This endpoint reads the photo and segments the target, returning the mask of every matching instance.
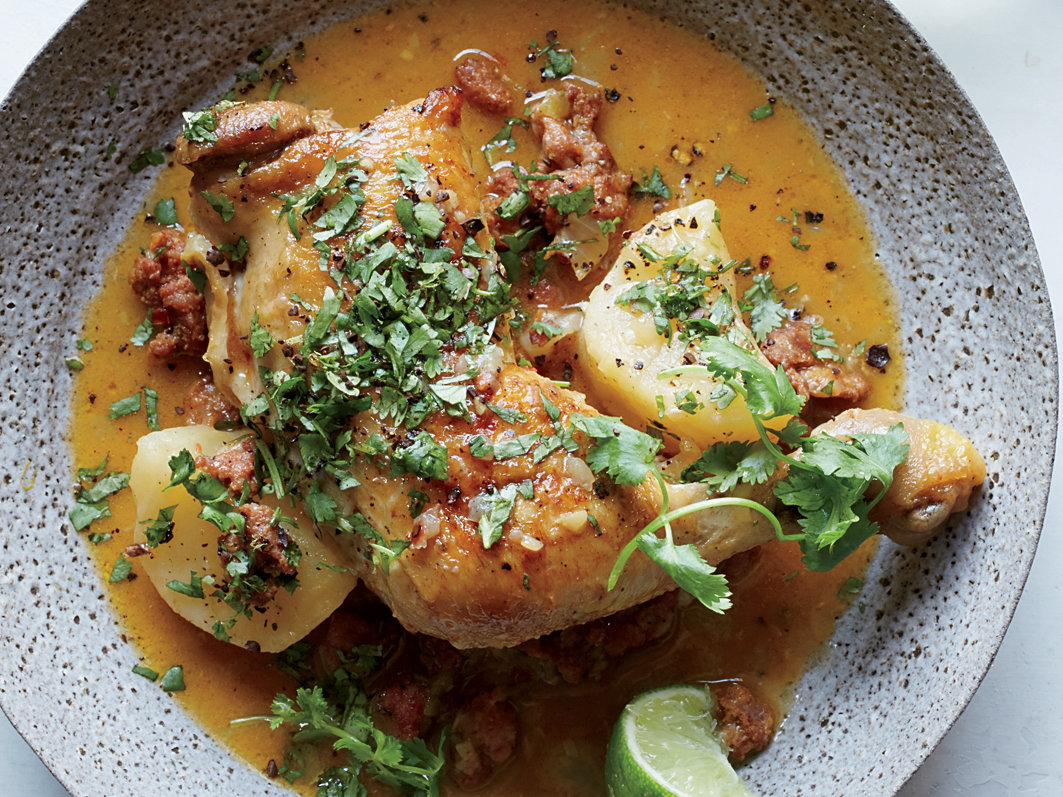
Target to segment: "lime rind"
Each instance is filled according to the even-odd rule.
[[[727,758],[728,750],[718,735],[712,713],[715,704],[708,689],[700,686],[682,685],[651,690],[634,698],[623,711],[614,731],[607,755],[607,784],[611,797],[753,797],[752,793],[731,766]]]

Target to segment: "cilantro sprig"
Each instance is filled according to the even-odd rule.
[[[786,535],[776,526],[777,538],[799,542],[806,568],[818,571],[830,570],[879,529],[869,514],[892,484],[894,469],[906,459],[909,448],[907,434],[899,423],[882,433],[857,433],[845,441],[822,433],[809,435],[808,428],[796,418],[805,401],[796,393],[781,367],[773,370],[752,354],[720,337],[702,341],[702,355],[708,372],[723,383],[725,390],[713,394],[716,403],[741,395],[750,411],[759,437],[758,441],[720,444],[711,447],[682,474],[685,480],[702,481],[719,490],[731,489],[740,482],[763,483],[782,467],[787,475],[775,483],[774,494],[784,504],[795,509],[801,533]],[[779,428],[768,423],[785,418],[787,422]],[[720,499],[708,499],[702,507]]]
[[[374,727],[369,710],[369,699],[357,675],[342,667],[334,673],[327,692],[321,685],[297,688],[294,699],[283,693],[277,695],[272,703],[270,715],[244,718],[231,723],[236,725],[265,720],[273,731],[285,725],[294,729],[293,744],[332,738],[334,751],[345,754],[345,763],[326,770],[318,779],[319,794],[351,796],[366,794],[359,778],[364,774],[381,784],[392,788],[403,794],[438,797],[444,761],[442,750],[444,740],[440,740],[437,752],[432,752],[423,739],[401,740]]]

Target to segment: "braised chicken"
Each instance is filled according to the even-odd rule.
[[[727,256],[708,200],[663,215],[633,237],[586,305],[580,339],[586,379],[603,406],[594,408],[583,394],[545,378],[517,357],[508,330],[514,309],[505,303],[507,273],[484,230],[484,205],[498,211],[501,197],[487,195],[470,166],[459,124],[463,95],[455,88],[434,90],[421,102],[390,109],[358,130],[339,129],[325,115],[277,101],[219,108],[211,135],[178,140],[178,158],[192,170],[192,225],[183,260],[207,275],[209,343],[206,354],[217,387],[239,406],[270,455],[257,472],[271,481],[269,506],[289,493],[302,497],[306,514],[296,513],[299,544],[366,582],[407,629],[440,637],[459,647],[507,647],[629,608],[675,588],[672,577],[640,551],[631,556],[613,588],[608,584],[619,554],[666,507],[674,511],[715,496],[704,484],[669,481],[657,475],[657,440],[633,429],[651,422],[680,440],[684,449],[757,439],[742,399],[718,406],[719,379],[706,373],[669,376],[669,394],[690,393],[696,411],[661,405],[662,373],[698,360],[683,335],[668,336],[620,295],[656,270],[652,247],[665,254],[677,246],[717,269],[697,294],[750,357],[770,368],[743,324]],[[854,411],[817,430],[841,438],[902,423],[913,454],[876,510],[878,519],[920,535],[963,507],[985,473],[974,449],[945,426],[892,414]],[[761,511],[736,505],[707,507],[668,523],[669,545],[693,545],[707,567],[769,540],[776,535]],[[321,611],[271,612],[270,649],[307,631],[343,599],[354,578],[316,575],[294,591],[313,590]],[[155,460],[134,466],[145,511],[162,505],[165,479],[156,466],[180,452],[181,438],[141,445]],[[538,134],[551,141],[593,139],[594,114],[536,115]],[[645,449],[637,478],[597,459],[594,449],[627,435]],[[157,569],[161,580],[194,567],[213,573],[192,544],[156,550],[156,561],[195,556]],[[771,508],[783,468],[766,479],[727,491]],[[209,537],[206,523],[182,510],[184,522]],[[209,628],[221,615],[209,612],[196,621]],[[559,170],[575,167],[555,153]]]

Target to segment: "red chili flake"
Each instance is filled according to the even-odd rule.
[[[759,263],[760,268],[766,270],[770,268],[772,262],[772,258],[769,255],[765,254],[761,256]]]

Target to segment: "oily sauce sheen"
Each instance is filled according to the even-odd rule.
[[[400,7],[344,23],[305,41],[305,56],[289,58],[298,82],[283,85],[278,98],[333,110],[336,121],[353,128],[389,107],[453,82],[454,57],[467,50],[488,51],[520,86],[540,90],[539,64],[526,62],[530,39],[544,46],[548,30],[575,55],[575,73],[611,91],[597,131],[622,167],[640,180],[657,165],[674,196],[668,207],[711,196],[721,210],[721,227],[733,258],[768,264],[777,287],[800,286],[784,300],[830,328],[841,345],[886,343],[894,359],[882,374],[875,372],[868,406],[897,407],[903,373],[890,290],[875,260],[874,246],[860,209],[814,134],[783,101],[775,102],[771,118],[752,123],[748,111],[768,102],[768,90],[752,73],[701,38],[650,17],[602,2],[503,4],[473,1]],[[662,644],[631,654],[597,681],[550,687],[529,684],[516,696],[521,723],[520,752],[482,794],[593,794],[605,791],[602,773],[606,740],[622,706],[640,690],[666,684],[740,678],[784,711],[793,687],[819,647],[830,637],[836,617],[860,599],[838,593],[848,578],[862,574],[871,546],[825,575],[803,571],[795,543],[764,545],[761,555],[725,565],[734,591],[734,608],[721,617],[682,602],[678,631]],[[125,282],[133,259],[157,227],[146,216],[159,198],[176,197],[179,218],[186,219],[187,172],[170,162],[107,267],[100,295],[86,312],[84,335],[94,343],[75,386],[71,438],[77,467],[94,466],[107,454],[111,470],[128,471],[138,437],[148,431],[143,413],[109,421],[109,404],[148,386],[158,391],[162,427],[184,424],[179,409],[191,385],[208,370],[205,365],[184,363],[173,369],[128,341],[146,311]],[[272,696],[293,686],[264,656],[224,644],[173,615],[144,576],[112,585],[109,593],[133,643],[128,658],[160,672],[181,663],[188,690],[174,695],[208,730],[259,769],[283,757],[285,734],[270,732],[264,723],[230,728],[232,718],[267,713]],[[91,547],[104,581],[137,521],[127,489],[110,500],[113,517],[95,522],[92,532],[113,532],[113,539]],[[486,142],[502,125],[466,103],[463,122],[473,147]],[[636,200],[626,227],[636,229],[654,214],[653,199]],[[792,246],[789,216],[798,209],[803,251]],[[749,182],[713,180],[726,163]],[[270,88],[267,80],[239,99],[261,99]],[[487,174],[486,160],[474,149],[473,164]],[[817,225],[806,224],[806,209],[824,217]],[[248,51],[271,42],[246,42]]]

